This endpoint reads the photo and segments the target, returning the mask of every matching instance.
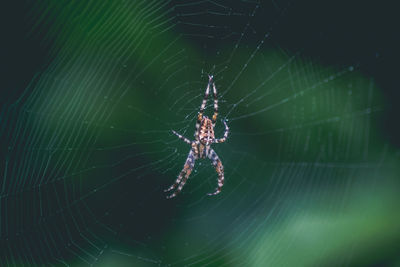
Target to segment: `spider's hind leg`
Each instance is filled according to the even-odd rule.
[[[213,80],[213,76],[209,76],[209,80],[212,81],[213,89],[214,105],[214,113],[212,117],[212,121],[214,125],[215,124],[217,119],[218,113],[218,105],[217,90],[215,84],[215,82]]]
[[[218,174],[218,185],[216,189],[213,193],[208,193],[208,195],[216,195],[220,193],[222,188],[224,184],[224,169],[221,161],[216,153],[213,149],[210,149],[210,151],[208,155],[209,159],[211,160],[214,167],[215,167]]]
[[[209,94],[212,81],[212,76],[209,76],[209,81],[207,85],[206,89],[199,112],[197,118],[195,129],[195,137],[197,141],[198,139],[198,131],[201,124],[201,122],[203,118],[203,114],[205,110],[208,97]]]

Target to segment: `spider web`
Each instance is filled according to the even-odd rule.
[[[327,45],[335,36],[329,24],[297,21],[312,7],[319,15],[315,18],[323,22],[326,8],[314,3],[300,5],[285,1],[122,1],[85,3],[81,1],[29,2],[19,11],[22,39],[34,45],[14,48],[33,61],[18,71],[11,69],[10,84],[2,94],[0,117],[1,154],[0,173],[0,263],[5,266],[53,265],[58,266],[184,266],[282,266],[349,265],[393,262],[398,260],[391,250],[400,236],[396,208],[399,201],[398,149],[386,138],[382,124],[387,104],[375,76],[367,72],[364,54]],[[216,188],[217,174],[208,160],[199,160],[182,192],[175,199],[167,200],[163,191],[174,182],[184,163],[190,148],[171,133],[172,129],[193,140],[196,118],[206,87],[208,74],[214,74],[219,97],[219,117],[216,127],[216,137],[222,137],[224,129],[221,119],[226,119],[231,132],[226,143],[212,145],[224,164],[226,184],[219,195],[212,197],[205,195]],[[327,5],[330,12],[342,15],[340,7]],[[208,101],[206,113],[212,114],[212,101]],[[351,6],[347,6],[351,18],[357,16]],[[379,50],[373,50],[373,58],[379,58]],[[26,76],[16,78],[18,72]]]

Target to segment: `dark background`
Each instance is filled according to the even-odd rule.
[[[222,37],[225,31],[207,27],[193,27],[179,23],[187,19],[183,14],[216,9],[210,1],[186,7],[173,0],[161,9],[175,8],[161,20],[173,17],[171,35],[183,36],[188,61],[182,65],[195,66],[170,83],[163,83],[170,73],[159,73],[167,68],[162,60],[175,54],[172,47],[166,56],[160,52],[170,41],[150,32],[134,34],[127,42],[124,35],[116,37],[106,29],[92,46],[89,32],[113,14],[118,18],[120,10],[113,4],[103,6],[78,2],[16,1],[1,8],[2,39],[1,48],[0,134],[1,138],[0,155],[2,174],[11,165],[15,172],[9,170],[1,195],[0,260],[10,265],[60,265],[85,266],[90,264],[102,266],[202,265],[221,266],[294,264],[298,258],[300,265],[396,266],[399,262],[397,252],[400,229],[396,225],[398,200],[395,196],[398,192],[398,152],[400,131],[397,122],[399,92],[397,82],[399,35],[396,5],[364,1],[261,1],[255,16],[193,16],[193,22],[226,26],[228,31],[241,33],[248,21],[252,30],[246,33],[230,68],[218,82],[222,92],[239,73],[241,68],[265,34],[270,34],[264,49],[277,48],[285,54],[297,54],[299,58],[318,62],[319,69],[335,67],[334,73],[351,66],[366,79],[373,82],[378,93],[379,111],[371,117],[371,155],[361,160],[356,151],[364,146],[349,146],[351,157],[343,158],[338,154],[320,158],[316,156],[325,145],[311,142],[311,152],[301,155],[277,146],[280,135],[251,137],[252,130],[261,132],[272,129],[261,115],[247,120],[232,120],[232,138],[226,146],[217,146],[232,180],[223,195],[216,200],[204,199],[204,192],[212,188],[215,176],[206,163],[201,165],[186,194],[172,201],[165,200],[162,190],[174,180],[184,161],[188,148],[168,134],[171,129],[181,130],[190,138],[194,122],[189,116],[195,117],[201,97],[197,90],[204,87],[204,77],[200,77],[200,70],[207,72],[215,65],[223,65],[227,58],[224,48],[238,43],[238,36],[227,38],[203,38],[202,34]],[[301,240],[292,247],[292,232],[279,227],[301,214],[316,210],[325,212],[324,221],[334,220],[338,214],[351,214],[337,227],[328,228],[312,237],[322,241],[308,244]],[[303,177],[294,175],[284,163],[304,162],[361,163],[368,167],[343,172],[326,168]],[[221,98],[221,116],[260,83],[250,71],[239,79],[242,90],[236,89]],[[102,117],[89,108],[92,99],[98,106],[97,97],[103,98],[103,92],[85,79],[91,75],[101,80],[104,75],[111,75],[104,83],[110,102],[97,107],[106,114]],[[81,146],[76,140],[77,156],[57,151],[61,147],[69,147],[68,139],[61,139],[53,146],[52,131],[59,131],[82,140]],[[172,94],[181,95],[186,91],[180,87],[182,76],[192,84],[186,103],[181,110]],[[221,5],[250,14],[255,5],[236,1],[218,1]],[[298,112],[292,107],[286,107],[276,113],[270,112],[267,121],[280,120],[280,114],[290,116]],[[131,21],[152,9],[134,9],[135,4],[126,5]],[[363,105],[368,88],[358,85],[355,98]],[[270,233],[276,242],[271,248],[257,238]],[[40,162],[52,154],[50,171],[42,173]],[[369,196],[366,201],[353,202],[353,189]],[[86,132],[75,130],[86,120],[93,124]],[[368,224],[360,234],[349,238],[359,228],[358,219]],[[330,134],[330,125],[310,132],[322,132],[322,139]],[[275,177],[281,171],[283,179],[266,184],[264,177]],[[58,86],[75,74],[68,91]],[[285,87],[271,84],[282,93],[275,96],[278,102],[285,94]],[[232,114],[232,118],[246,114],[247,110],[239,108]],[[318,244],[325,244],[329,253],[318,254]],[[106,148],[131,143],[139,144],[115,150]],[[85,105],[77,109],[71,103],[81,98]],[[27,147],[48,149],[40,152],[28,152]],[[42,189],[35,181],[40,178],[47,181]],[[30,143],[30,134],[38,136],[38,143]],[[115,161],[122,163],[110,168],[101,168]],[[380,205],[388,207],[382,213],[388,215],[375,220],[377,216],[382,216]],[[302,124],[314,121],[307,113]],[[333,146],[345,149],[346,145],[334,141]],[[52,116],[35,118],[32,114],[52,114]],[[144,46],[135,38],[143,33]],[[353,178],[366,174],[372,175],[364,180]],[[305,130],[300,135],[300,143],[305,143]],[[203,176],[211,177],[209,182],[199,182]],[[86,93],[77,97],[73,88]],[[82,172],[92,166],[97,166],[93,172]],[[18,172],[18,168],[29,168],[31,172]],[[115,40],[122,44],[120,50],[115,49]],[[260,167],[277,162],[278,167]],[[117,61],[121,69],[109,67]],[[341,105],[337,104],[335,112],[340,113]],[[360,248],[349,253],[348,247]],[[115,26],[125,24],[115,19]],[[365,209],[361,215],[352,211]],[[367,194],[376,189],[379,195]],[[186,33],[199,33],[200,37],[190,35]],[[60,126],[65,119],[70,124]],[[119,130],[109,131],[111,125]],[[310,250],[302,251],[301,244]],[[307,109],[307,102],[299,102]],[[134,107],[127,111],[122,106]],[[282,260],[284,254],[291,260]],[[272,61],[272,71],[277,68]],[[309,172],[298,167],[299,172]]]
[[[400,43],[397,27],[399,20],[396,14],[396,3],[378,3],[374,1],[280,1],[275,4],[288,8],[284,16],[277,12],[271,12],[267,16],[257,19],[255,26],[261,28],[266,26],[266,19],[277,22],[272,25],[274,40],[281,46],[294,51],[301,49],[306,55],[320,59],[327,64],[357,64],[362,72],[374,78],[384,92],[385,99],[388,103],[385,124],[389,138],[398,146],[399,129],[393,121],[399,113],[399,108],[396,101],[399,97],[399,91],[397,87],[397,75],[396,68],[399,56],[398,47]],[[3,34],[2,49],[2,77],[3,83],[2,98],[3,102],[11,96],[17,98],[20,92],[24,90],[37,72],[45,67],[51,59],[49,48],[55,49],[53,40],[46,35],[45,28],[41,28],[41,31],[32,33],[32,26],[29,22],[30,9],[33,4],[28,1],[17,1],[8,4],[2,10],[2,30]],[[43,40],[44,36],[48,37]]]

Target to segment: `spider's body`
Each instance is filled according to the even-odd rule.
[[[192,149],[194,153],[196,159],[201,158],[199,159],[206,158],[208,156],[210,148],[209,146],[205,146],[204,144],[200,143],[196,143],[192,144]]]
[[[208,145],[209,145],[215,141],[214,128],[214,126],[212,122],[208,117],[204,116],[202,120],[200,125],[199,138],[200,143],[207,146]]]
[[[181,191],[192,171],[194,167],[195,160],[202,158],[208,158],[210,159],[218,174],[218,186],[215,192],[208,195],[216,195],[220,192],[224,182],[224,171],[222,163],[214,150],[210,146],[214,143],[220,143],[225,142],[229,132],[229,128],[224,120],[225,130],[224,137],[219,139],[215,139],[214,129],[218,113],[218,103],[216,86],[213,80],[213,76],[209,76],[209,80],[201,107],[197,119],[195,135],[195,140],[191,141],[183,136],[174,131],[172,132],[192,147],[184,165],[183,169],[176,180],[174,184],[169,187],[166,191],[169,191],[177,188],[175,192],[171,194],[168,198],[174,197]],[[203,115],[205,108],[211,85],[213,86],[214,106],[214,113],[211,119]]]

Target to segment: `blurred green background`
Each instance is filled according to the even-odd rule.
[[[364,3],[328,1],[152,1],[22,1],[2,8],[2,84],[0,96],[0,266],[335,266],[399,266],[400,233],[399,130],[396,124],[399,111],[397,81],[398,30],[393,7]],[[185,161],[190,148],[171,133],[172,128],[192,140],[196,117],[210,73],[214,75],[219,94],[220,118],[228,120],[231,132],[227,143],[212,145],[224,164],[226,183],[220,195],[208,197],[217,184],[217,175],[208,160],[198,161],[188,182],[178,197],[168,201],[163,190],[173,183]],[[223,136],[223,125],[219,119],[216,126],[216,137]],[[212,114],[212,101],[206,112]]]

